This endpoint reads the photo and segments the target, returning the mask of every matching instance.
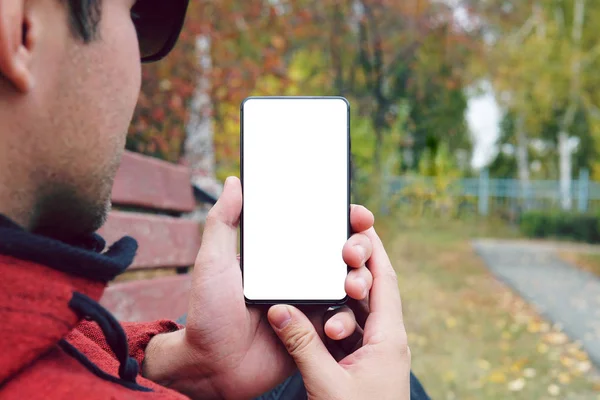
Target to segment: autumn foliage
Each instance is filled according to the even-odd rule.
[[[388,155],[385,149],[400,151],[401,138],[407,133],[418,136],[414,143],[419,154],[428,146],[449,134],[455,135],[450,148],[466,145],[463,115],[465,104],[461,99],[464,84],[464,61],[470,45],[469,38],[459,31],[451,29],[451,9],[430,0],[415,0],[410,2],[371,0],[328,0],[246,1],[225,0],[192,2],[180,42],[172,54],[160,63],[144,66],[144,82],[139,104],[129,135],[128,148],[176,162],[181,154],[189,105],[200,73],[210,77],[214,119],[216,155],[220,174],[237,173],[239,153],[239,104],[248,95],[344,95],[352,102],[354,120],[363,132],[357,131],[358,159],[378,166]],[[194,49],[196,37],[200,34],[210,38],[213,67],[208,71],[200,70]],[[400,108],[407,104],[411,107],[406,117]],[[432,94],[449,93],[438,98]]]

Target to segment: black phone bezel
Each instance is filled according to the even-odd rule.
[[[241,102],[240,109],[240,176],[243,194],[244,182],[244,106],[247,101],[252,100],[294,99],[307,100],[322,99],[341,100],[345,102],[347,106],[347,211],[347,238],[349,238],[352,232],[350,220],[351,202],[351,154],[350,103],[345,97],[339,96],[251,96],[246,98]],[[349,299],[348,295],[339,300],[287,300],[283,299],[261,300],[256,300],[248,299],[244,294],[244,298],[247,305],[272,305],[279,304],[302,305],[308,306],[312,305],[327,306],[337,306],[344,305]],[[240,265],[242,276],[242,284],[243,286],[244,275],[243,258],[244,252],[244,232],[243,219],[244,207],[242,207],[242,211],[240,217]],[[349,272],[351,268],[347,266]]]

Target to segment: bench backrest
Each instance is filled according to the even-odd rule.
[[[126,151],[115,180],[112,194],[113,208],[106,223],[99,232],[110,245],[127,234],[138,240],[139,248],[133,264],[125,275],[110,284],[101,300],[102,304],[114,313],[120,321],[147,321],[165,318],[178,319],[187,309],[190,285],[190,268],[194,263],[201,241],[201,224],[191,219],[182,218],[183,214],[195,211],[196,202],[188,168]]]

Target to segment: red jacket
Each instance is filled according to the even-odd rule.
[[[143,378],[139,373],[147,344],[154,335],[181,329],[175,322],[161,321],[146,323],[125,323],[122,331],[112,316],[95,302],[100,299],[109,276],[130,263],[136,245],[130,240],[114,246],[113,254],[100,254],[103,242],[94,242],[95,251],[69,245],[25,232],[4,218],[0,218],[0,399],[185,399],[186,397]],[[38,260],[49,260],[44,266]],[[61,262],[68,266],[63,268],[59,266]]]

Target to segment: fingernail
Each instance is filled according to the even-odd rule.
[[[231,177],[227,177],[224,183],[224,185],[223,189],[225,190],[230,182],[231,181]]]
[[[289,311],[287,306],[275,306],[272,311],[270,320],[275,327],[279,329],[283,329],[287,326],[291,319],[291,315]]]
[[[344,327],[342,322],[337,320],[333,320],[329,322],[330,328],[330,330],[335,337],[339,337],[343,334],[344,330]]]

